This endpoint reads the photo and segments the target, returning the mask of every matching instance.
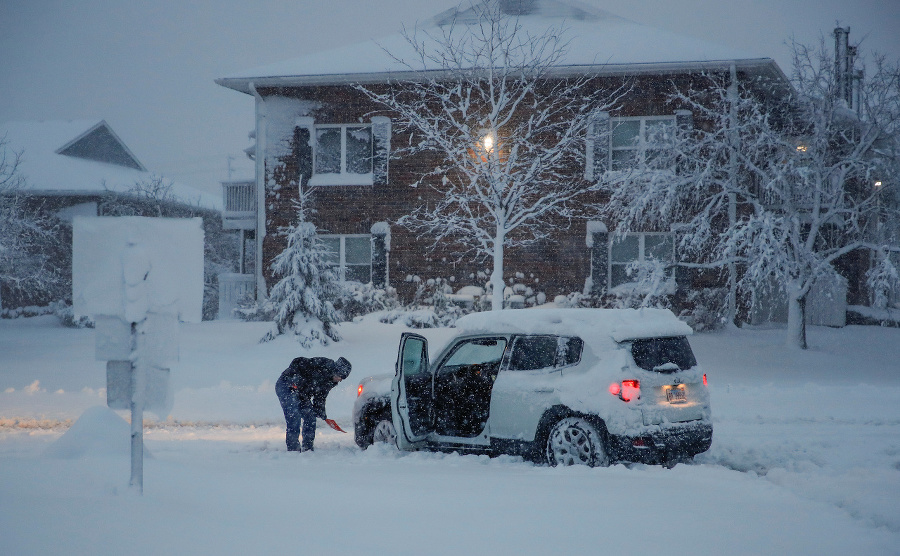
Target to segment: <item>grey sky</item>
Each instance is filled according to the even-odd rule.
[[[217,86],[212,80],[230,73],[396,32],[402,24],[411,25],[454,5],[453,0],[313,1],[237,0],[201,1],[166,0],[132,1],[0,0],[0,121],[105,118],[148,168],[207,190],[217,190],[219,180],[226,178],[226,156],[238,157],[233,166],[248,175],[252,168],[241,151],[250,144],[246,134],[253,128],[253,103],[251,97]],[[699,0],[581,0],[586,3],[648,25],[729,45],[775,59],[789,73],[790,62],[785,40],[792,36],[804,43],[816,42],[822,33],[828,38],[837,21],[851,28],[851,42],[863,41],[863,51],[878,50],[900,60],[900,0],[757,0],[750,2]]]

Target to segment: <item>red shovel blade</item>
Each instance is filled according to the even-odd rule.
[[[346,433],[334,420],[330,419],[326,419],[325,421],[328,425],[328,426],[337,431],[341,432]]]

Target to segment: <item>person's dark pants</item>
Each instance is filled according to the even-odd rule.
[[[302,434],[302,451],[313,450],[316,426],[316,416],[309,401],[304,402],[298,399],[294,391],[290,388],[290,384],[280,382],[276,382],[276,393],[281,404],[286,422],[286,446],[288,451],[301,451],[301,445],[298,437]]]

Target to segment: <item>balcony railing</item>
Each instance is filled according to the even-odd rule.
[[[256,229],[256,193],[255,181],[241,181],[239,182],[223,182],[223,197],[224,201],[223,220],[223,229]]]

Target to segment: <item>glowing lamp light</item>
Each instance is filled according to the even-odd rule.
[[[364,389],[362,384],[361,384],[358,386],[357,393],[358,398],[362,394],[363,390]]]
[[[483,147],[485,152],[489,153],[493,151],[494,145],[494,138],[492,134],[488,133],[483,137],[482,142]]]
[[[802,152],[807,152],[808,148],[808,146],[804,144],[801,144],[796,147],[796,149],[797,151]]]
[[[874,186],[877,188],[880,188],[882,185],[882,181],[879,180],[874,182]]]

